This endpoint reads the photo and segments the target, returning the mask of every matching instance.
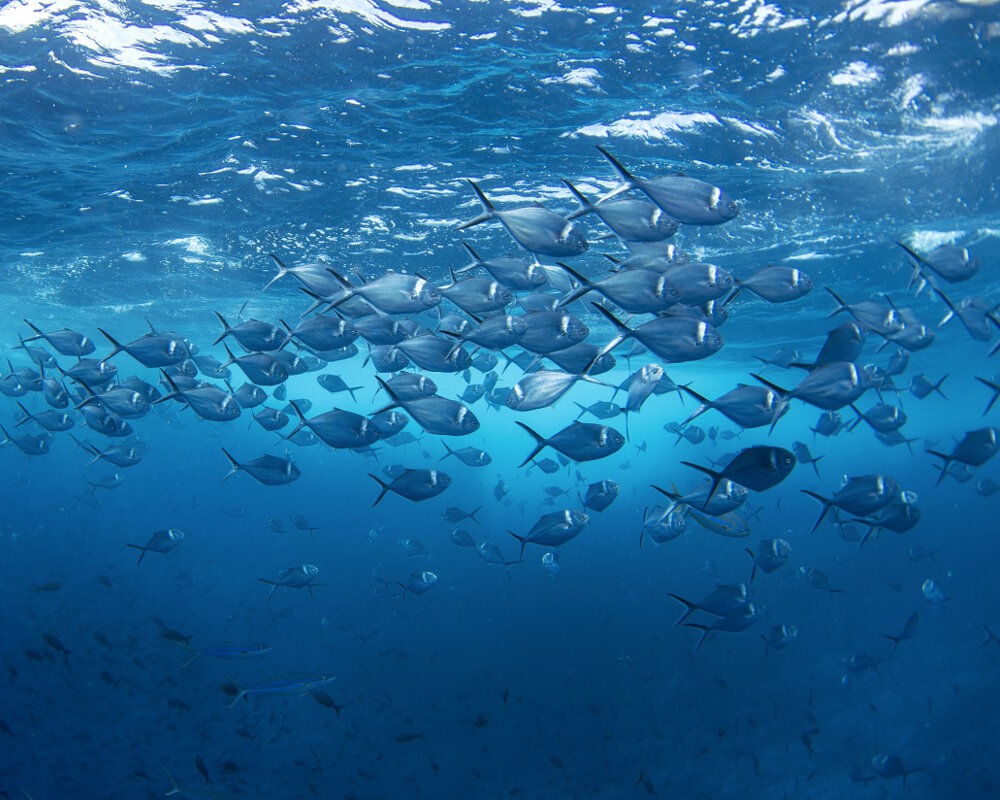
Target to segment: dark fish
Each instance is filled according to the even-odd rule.
[[[753,377],[786,399],[796,398],[821,409],[835,411],[854,402],[866,391],[874,385],[869,374],[859,369],[855,364],[847,362],[832,362],[815,367],[794,389],[787,390],[751,372]]]
[[[770,650],[774,650],[778,651],[782,650],[798,638],[798,630],[796,626],[787,624],[773,626],[768,634],[761,634],[761,638],[765,641],[765,660]]]
[[[711,477],[713,482],[707,497],[712,496],[720,482],[727,479],[754,491],[763,491],[773,487],[785,479],[795,466],[796,460],[792,452],[779,447],[763,446],[755,446],[741,450],[722,470],[714,470],[685,461],[680,463],[698,470]]]
[[[251,383],[245,383],[232,394],[241,408],[248,409],[254,408],[264,403],[267,399],[267,395],[265,391],[259,387]]]
[[[460,508],[456,507],[449,507],[442,511],[441,516],[446,521],[453,524],[460,522],[466,519],[471,519],[479,524],[481,524],[475,515],[482,509],[482,506],[478,506],[471,512],[467,512]]]
[[[901,242],[896,243],[905,251],[913,269],[910,286],[917,285],[919,292],[928,280],[930,272],[950,283],[965,281],[974,276],[980,267],[979,260],[968,249],[950,245],[942,245],[927,256],[922,257]]]
[[[521,468],[530,461],[545,447],[551,447],[574,461],[588,461],[606,457],[618,451],[626,441],[623,435],[609,426],[590,423],[574,422],[551,437],[546,439],[524,423],[517,421],[518,425],[532,436],[536,441],[536,447],[520,464]]]
[[[406,584],[399,582],[397,584],[403,591],[404,599],[407,592],[417,595],[421,595],[427,592],[438,582],[438,578],[435,573],[428,571],[412,574]]]
[[[589,515],[584,512],[569,509],[559,511],[544,515],[535,523],[530,531],[524,536],[520,536],[509,530],[507,532],[521,543],[521,549],[519,558],[523,558],[524,547],[528,544],[536,544],[548,547],[558,547],[574,538],[582,531],[589,521]]]
[[[349,392],[353,400],[356,400],[355,391],[364,387],[362,386],[348,386],[344,380],[339,376],[327,373],[317,376],[316,380],[321,387],[331,394],[343,392]]]
[[[686,622],[684,626],[696,628],[701,631],[701,636],[695,647],[694,653],[698,651],[710,633],[717,632],[738,633],[744,631],[760,618],[761,610],[750,601],[745,608],[733,614],[719,618],[710,625]]]
[[[257,412],[252,415],[254,420],[263,428],[268,431],[276,431],[285,427],[289,422],[289,418],[287,414],[280,410],[264,406]]]
[[[907,422],[907,415],[899,407],[881,403],[875,405],[864,413],[852,403],[851,407],[857,415],[857,419],[848,426],[848,430],[852,430],[862,421],[866,422],[875,432],[886,434],[901,428]]]
[[[337,409],[306,419],[295,401],[290,401],[298,419],[298,424],[286,438],[289,438],[305,428],[316,434],[318,438],[331,447],[345,449],[369,446],[382,437],[380,431],[367,417],[353,412]]]
[[[301,472],[289,457],[281,458],[270,455],[264,455],[242,464],[236,461],[223,447],[223,452],[231,464],[231,469],[223,479],[224,482],[240,471],[244,471],[259,482],[266,485],[280,485],[290,483],[301,476]]]
[[[904,326],[904,321],[888,297],[884,295],[887,305],[870,300],[852,304],[847,303],[828,286],[827,291],[837,303],[839,307],[832,313],[847,312],[866,329],[887,337],[900,332]]]
[[[902,760],[898,755],[877,754],[872,759],[872,767],[878,777],[889,779],[896,777],[902,777],[903,781],[903,787],[905,788],[908,776],[915,773],[923,771],[922,769],[906,769]]]
[[[476,183],[469,181],[483,207],[481,214],[458,226],[459,231],[494,219],[500,221],[517,243],[531,253],[556,257],[569,257],[581,254],[587,250],[588,244],[581,227],[550,210],[538,205],[527,206],[499,212]]]
[[[208,770],[204,762],[198,754],[194,754],[193,758],[195,767],[207,784],[211,784],[213,782],[209,775]]]
[[[754,561],[755,567],[768,574],[778,569],[787,562],[792,550],[790,543],[781,538],[761,539],[757,554],[754,554],[748,547],[747,551]]]
[[[339,317],[329,317],[317,314],[300,320],[293,330],[283,319],[281,323],[288,332],[288,337],[296,339],[311,350],[321,352],[342,350],[352,344],[359,337],[359,332],[354,324]],[[273,350],[273,347],[261,348],[267,350]]]
[[[42,637],[46,644],[53,650],[63,656],[68,667],[69,663],[69,657],[73,651],[68,651],[56,635],[49,633],[44,633]]]
[[[398,743],[409,743],[419,739],[422,740],[423,736],[422,732],[411,732],[407,731],[399,734],[394,737],[394,740]]]
[[[235,363],[243,372],[248,380],[253,383],[264,386],[277,386],[285,382],[289,376],[288,368],[271,354],[263,352],[254,352],[238,357],[233,354],[227,345],[223,345],[229,359],[223,366],[228,366]]]
[[[631,313],[656,313],[665,310],[682,299],[680,292],[670,283],[666,274],[652,270],[638,269],[618,272],[599,280],[593,281],[563,263],[559,265],[573,277],[579,286],[559,301],[559,306],[568,305],[592,291],[597,292],[625,311]]]
[[[814,363],[814,366],[839,362],[853,362],[860,356],[865,340],[865,331],[858,322],[846,322],[829,332],[822,348]]]
[[[581,320],[565,311],[559,310],[539,310],[528,312],[521,316],[525,329],[519,340],[519,344],[523,349],[535,354],[546,354],[565,349],[586,339],[589,334],[589,329]]]
[[[437,387],[433,380],[425,376],[412,373],[401,372],[385,381],[395,399],[400,400],[410,400],[436,395]]]
[[[822,510],[811,531],[815,531],[832,508],[837,508],[858,516],[867,516],[878,511],[901,496],[902,488],[894,479],[878,474],[847,478],[830,499],[808,490],[800,490],[822,504]]]
[[[26,455],[31,456],[44,455],[50,451],[52,437],[46,430],[37,436],[26,434],[11,436],[2,425],[0,431],[5,436],[4,441],[0,445],[11,442]]]
[[[231,335],[246,350],[252,352],[274,351],[282,348],[289,338],[280,327],[260,320],[252,319],[244,321],[235,326],[230,326],[223,316],[218,312],[214,312],[224,328],[223,332],[212,344],[216,345]]]
[[[153,368],[174,365],[190,358],[192,354],[187,343],[184,339],[171,334],[152,331],[128,344],[122,345],[102,329],[97,328],[111,344],[113,351],[100,362],[106,362],[120,352],[125,352],[144,366]]]
[[[581,410],[577,418],[578,419],[585,413],[589,413],[593,416],[599,419],[608,419],[613,418],[621,414],[623,410],[621,406],[607,401],[597,401],[588,406],[584,406],[579,403],[575,403]]]
[[[706,411],[715,409],[742,428],[752,428],[773,425],[788,411],[788,404],[781,394],[767,387],[757,387],[740,384],[736,388],[713,400],[709,400],[686,385],[678,387],[699,401],[700,405],[681,425],[685,426]]]
[[[612,480],[605,479],[601,481],[588,485],[585,495],[579,498],[583,506],[597,512],[601,512],[608,508],[620,494],[620,485]]]
[[[811,428],[815,436],[817,434],[827,437],[835,435],[843,429],[844,425],[839,414],[835,411],[824,411],[820,416],[815,426]]]
[[[379,484],[381,491],[377,498],[373,503],[373,507],[379,503],[387,492],[393,492],[409,500],[416,502],[422,501],[438,495],[449,487],[451,483],[451,477],[439,470],[417,469],[406,469],[388,484],[369,472],[369,476]]]
[[[408,400],[400,399],[381,378],[375,378],[389,395],[393,403],[376,413],[387,411],[397,406],[401,407],[426,431],[433,434],[458,436],[472,434],[479,429],[480,424],[474,413],[464,405],[455,401],[437,396],[416,398]]]
[[[950,455],[933,450],[927,450],[930,454],[942,459],[941,473],[936,483],[940,485],[950,465],[954,462],[974,467],[980,466],[995,456],[1000,446],[998,439],[1000,432],[997,428],[989,427],[967,432],[954,448]]]
[[[370,282],[357,286],[350,284],[348,280],[330,267],[329,272],[341,283],[342,291],[341,295],[327,305],[327,310],[337,307],[352,297],[360,297],[377,310],[389,314],[399,314],[416,313],[438,305],[441,300],[441,293],[422,276],[392,272],[388,272]]]

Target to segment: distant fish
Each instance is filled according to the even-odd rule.
[[[164,554],[176,548],[185,537],[184,531],[174,528],[155,531],[145,545],[126,544],[126,546],[140,551],[137,563],[139,565],[147,552],[154,552]]]
[[[266,485],[281,485],[290,483],[301,477],[301,472],[289,457],[283,458],[270,455],[264,455],[244,463],[237,462],[223,447],[223,452],[231,464],[231,471],[223,478],[223,482],[242,470],[259,482]]]
[[[368,475],[380,485],[381,492],[373,503],[373,507],[381,501],[387,492],[393,492],[409,500],[416,502],[422,501],[435,496],[446,490],[451,485],[451,478],[445,473],[438,470],[420,469],[405,469],[402,473],[393,479],[390,483],[386,483],[373,474]]]
[[[290,567],[280,572],[278,580],[274,581],[263,578],[258,578],[259,581],[272,586],[267,596],[268,601],[279,587],[296,588],[308,588],[311,597],[313,588],[321,585],[314,583],[320,569],[313,564],[305,564],[298,566]]]

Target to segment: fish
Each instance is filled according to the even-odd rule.
[[[687,524],[684,516],[673,507],[669,508],[654,506],[651,510],[648,506],[644,511],[639,543],[641,549],[646,534],[657,544],[662,544],[677,538],[686,532]]]
[[[868,300],[853,304],[849,304],[830,288],[826,287],[828,293],[833,297],[838,307],[831,315],[845,311],[853,317],[865,330],[869,330],[886,337],[899,333],[904,328],[904,321],[889,297],[885,294],[886,305],[874,301]]]
[[[231,464],[231,468],[221,482],[224,482],[242,470],[259,482],[265,485],[282,485],[290,483],[298,479],[301,475],[301,471],[289,457],[282,458],[270,455],[264,455],[244,463],[237,462],[223,447],[222,451]]]
[[[582,229],[573,222],[548,209],[538,205],[526,206],[499,212],[475,181],[468,180],[482,206],[482,213],[458,226],[462,230],[494,219],[500,222],[519,245],[532,254],[559,257],[570,257],[580,255],[588,249],[588,243]]]
[[[622,240],[631,243],[661,242],[673,236],[679,228],[679,223],[668,215],[656,204],[640,198],[625,198],[603,203],[593,203],[568,180],[562,178],[563,182],[580,205],[579,209],[568,215],[567,219],[573,220],[588,214],[594,214]]]
[[[588,485],[585,496],[578,496],[583,507],[588,508],[596,512],[601,512],[605,510],[616,500],[620,493],[620,485],[613,480],[605,479]]]
[[[780,538],[760,539],[756,556],[748,547],[746,551],[754,562],[755,569],[759,569],[768,574],[778,569],[786,563],[792,551],[791,545],[787,540]],[[753,578],[752,574],[751,583]]]
[[[267,322],[255,319],[245,320],[234,327],[230,326],[226,320],[219,312],[215,311],[215,315],[223,326],[223,332],[214,340],[213,345],[217,345],[230,336],[236,340],[244,349],[250,352],[262,352],[279,350],[287,343],[290,338],[281,327]]]
[[[789,409],[788,403],[783,395],[767,387],[758,387],[738,384],[736,388],[724,394],[715,400],[710,400],[696,392],[688,384],[677,387],[692,397],[701,405],[680,425],[685,426],[702,414],[709,410],[716,410],[742,428],[748,429],[770,425],[772,429],[776,423]]]
[[[782,448],[761,445],[743,449],[721,470],[715,470],[685,461],[680,462],[707,475],[714,481],[708,494],[709,499],[721,481],[728,479],[753,491],[766,491],[784,480],[792,471],[796,462],[794,454]]]
[[[199,386],[189,389],[180,389],[177,385],[165,372],[160,372],[170,391],[156,400],[157,404],[176,398],[184,402],[200,417],[207,420],[222,422],[235,420],[240,416],[242,409],[234,394],[211,385]]]
[[[93,353],[96,349],[94,342],[85,334],[66,328],[60,329],[46,333],[42,331],[25,318],[24,323],[31,329],[34,335],[22,340],[22,343],[40,340],[44,340],[59,353],[66,356],[82,357]]]
[[[699,623],[685,622],[685,626],[695,628],[701,631],[701,635],[695,647],[694,652],[698,652],[710,633],[717,632],[738,633],[744,631],[760,618],[762,614],[762,610],[750,602],[743,609],[730,615],[721,617],[708,625]]]
[[[495,279],[477,277],[469,278],[460,281],[453,269],[451,272],[452,284],[439,288],[441,295],[466,313],[472,315],[485,314],[502,309],[514,301],[514,296],[508,288]]]
[[[618,272],[596,281],[590,279],[561,262],[559,266],[575,280],[578,286],[559,301],[556,308],[566,306],[591,292],[596,292],[623,310],[630,313],[655,313],[663,311],[682,300],[681,294],[669,281],[667,274],[647,269],[637,269]]]
[[[482,506],[477,506],[472,512],[468,512],[456,507],[447,507],[441,514],[442,518],[449,523],[457,523],[467,519],[471,519],[479,524],[481,524],[475,515],[482,509]]]
[[[923,399],[935,392],[941,395],[944,400],[948,399],[941,389],[944,382],[950,375],[946,374],[935,384],[923,374],[919,374],[911,379],[910,388],[911,393],[919,399]]]
[[[494,259],[483,260],[468,242],[461,242],[473,259],[472,263],[457,270],[455,274],[461,274],[477,268],[482,268],[496,280],[510,289],[517,291],[531,291],[540,288],[547,280],[546,273],[539,264],[526,261],[522,259],[510,256],[506,256]]]
[[[4,439],[0,445],[12,443],[24,454],[30,456],[35,456],[44,455],[50,452],[51,447],[52,437],[46,430],[39,435],[22,434],[13,436],[0,424],[0,433],[3,433]]]
[[[427,592],[438,582],[438,577],[435,573],[428,571],[423,571],[411,575],[407,583],[397,583],[403,590],[403,595],[404,599],[407,592],[417,595],[421,595]]]
[[[611,419],[623,413],[622,407],[616,404],[605,401],[597,401],[587,406],[578,403],[574,403],[580,408],[580,413],[577,417],[578,420],[583,414],[588,413],[599,419]]]
[[[101,333],[112,345],[112,352],[101,360],[102,365],[120,352],[125,352],[145,367],[157,368],[175,365],[191,357],[190,348],[185,340],[173,334],[150,332],[128,344],[121,344],[102,329],[98,328]]]
[[[558,552],[554,551],[549,551],[543,554],[541,561],[543,568],[554,582],[557,579],[560,571],[559,556]]]
[[[288,340],[293,339],[315,352],[341,351],[350,346],[359,337],[359,332],[355,324],[340,317],[331,317],[318,314],[301,319],[293,329],[285,320],[279,320],[287,332],[286,340],[278,348],[266,347],[262,350],[280,349]]]
[[[773,626],[768,634],[761,634],[761,638],[765,643],[765,660],[770,650],[781,651],[790,644],[797,640],[798,636],[798,630],[796,626],[787,624]]]
[[[273,645],[255,642],[249,643],[241,643],[225,642],[220,644],[210,646],[194,652],[190,658],[183,663],[182,667],[186,668],[201,656],[205,656],[225,660],[246,660],[263,658],[273,650]]]
[[[625,442],[624,436],[613,427],[591,423],[583,423],[575,421],[549,438],[544,437],[522,422],[515,422],[535,439],[536,445],[519,466],[524,466],[546,447],[551,447],[574,461],[580,462],[604,458],[617,452]]]
[[[254,352],[238,357],[233,354],[227,344],[223,345],[229,359],[223,364],[224,368],[236,363],[250,382],[262,386],[277,386],[284,383],[289,378],[289,372],[287,367],[270,353],[264,352]]]
[[[441,442],[447,453],[438,460],[443,460],[450,456],[454,456],[467,466],[474,467],[481,467],[486,466],[493,462],[489,454],[482,450],[472,447],[467,447],[454,449],[450,448],[446,442]]]
[[[809,450],[808,446],[804,442],[795,441],[792,446],[792,451],[796,457],[797,461],[802,464],[808,464],[812,466],[817,477],[821,477],[818,468],[818,462],[824,458],[824,456],[813,457]]]
[[[266,599],[270,598],[279,587],[296,588],[307,588],[312,597],[312,589],[321,585],[314,583],[320,569],[313,564],[302,564],[302,565],[290,567],[281,571],[277,581],[258,577],[258,581],[272,586]]]
[[[862,518],[878,511],[901,496],[903,490],[899,483],[890,477],[878,474],[849,477],[845,476],[844,483],[829,499],[809,490],[799,490],[822,503],[822,510],[811,531],[815,531],[832,508],[837,508]]]
[[[339,376],[328,373],[324,373],[316,377],[317,382],[323,389],[332,394],[343,392],[348,392],[351,396],[352,400],[357,400],[355,391],[365,388],[361,385],[355,386],[348,386],[346,382]]]
[[[477,544],[470,534],[465,531],[457,529],[451,529],[448,534],[451,541],[459,547],[476,547]]]
[[[980,265],[978,258],[966,248],[953,245],[941,245],[924,258],[906,245],[899,241],[895,242],[906,254],[913,270],[910,282],[910,287],[917,285],[917,295],[928,281],[930,272],[951,284],[968,280],[978,272]]]
[[[915,773],[925,771],[921,769],[906,769],[901,758],[896,755],[878,754],[872,757],[872,767],[878,777],[889,779],[896,777],[902,777],[903,787],[905,788],[908,776]]]
[[[618,330],[618,334],[603,348],[602,353],[609,353],[627,338],[634,338],[660,358],[671,363],[685,362],[703,359],[712,355],[723,347],[724,341],[714,326],[703,321],[688,318],[663,316],[645,322],[633,329],[628,327],[602,306],[591,304]]]
[[[638,178],[628,171],[618,160],[602,147],[598,146],[598,150],[607,159],[622,182],[605,200],[616,194],[636,188],[678,223],[696,225],[719,225],[734,219],[739,213],[738,206],[725,191],[704,181],[681,175],[662,176],[651,179]]]
[[[548,547],[558,547],[575,538],[586,526],[589,521],[589,515],[585,512],[568,509],[564,509],[541,516],[526,535],[521,536],[508,529],[508,533],[520,542],[521,547],[519,559],[523,559],[524,548],[528,544],[536,544]]]
[[[778,265],[767,265],[747,278],[735,280],[735,289],[725,301],[728,305],[744,288],[770,303],[783,303],[797,300],[809,293],[813,287],[813,282],[810,277],[797,268]]]
[[[446,490],[451,484],[451,477],[443,472],[433,469],[406,469],[388,484],[369,472],[369,476],[379,484],[381,490],[372,507],[378,504],[389,491],[393,492],[413,502],[417,502],[432,498]]]
[[[940,484],[952,463],[958,463],[973,467],[979,467],[994,457],[1000,448],[1000,430],[992,427],[987,427],[967,432],[955,446],[950,455],[934,450],[928,450],[929,454],[941,459],[940,473],[936,485]]]
[[[345,449],[367,447],[383,437],[380,430],[369,418],[356,413],[335,408],[310,419],[306,419],[296,401],[289,401],[299,421],[290,434],[283,438],[288,439],[304,429],[308,429],[327,445],[333,448]]]
[[[458,436],[469,435],[479,429],[480,424],[474,413],[461,403],[440,396],[421,397],[405,400],[399,398],[382,378],[375,378],[389,396],[392,402],[375,413],[381,413],[400,406],[426,431],[433,434]]]
[[[186,536],[182,530],[175,528],[155,531],[145,545],[126,544],[126,546],[140,551],[137,562],[139,566],[147,552],[154,552],[164,554],[176,548]]]
[[[878,433],[887,434],[900,428],[907,422],[907,415],[899,407],[881,403],[875,405],[867,411],[863,412],[852,403],[850,406],[857,416],[856,420],[848,426],[848,430],[853,430],[862,420]]]
[[[232,708],[239,700],[258,695],[291,694],[303,697],[318,689],[322,689],[334,681],[335,677],[320,676],[307,678],[282,678],[266,681],[251,687],[241,688],[230,680],[224,688],[235,697],[228,707]]]

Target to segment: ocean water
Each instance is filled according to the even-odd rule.
[[[799,268],[814,290],[792,303],[770,304],[745,290],[726,306],[725,345],[708,359],[672,364],[625,341],[597,381],[575,383],[553,407],[522,413],[481,399],[468,405],[481,427],[463,438],[405,429],[416,441],[376,441],[370,453],[297,444],[266,431],[244,411],[230,423],[203,421],[177,401],[155,404],[124,439],[78,427],[52,435],[48,453],[26,456],[13,441],[0,448],[0,797],[996,797],[999,641],[996,460],[939,479],[941,460],[967,432],[994,425],[997,326],[981,317],[987,341],[971,336],[929,286],[918,294],[897,240],[925,256],[944,244],[969,248],[981,267],[967,282],[932,279],[952,303],[976,297],[985,309],[1000,303],[996,275],[1000,210],[1000,10],[966,1],[650,4],[644,8],[556,0],[14,1],[0,7],[0,338],[13,371],[34,366],[17,338],[67,328],[86,333],[102,359],[112,351],[100,329],[125,344],[149,331],[172,331],[225,362],[216,313],[295,325],[311,303],[289,275],[264,288],[277,273],[271,252],[289,264],[325,262],[358,285],[392,271],[424,276],[434,286],[470,262],[464,241],[486,258],[530,258],[497,221],[458,231],[481,208],[466,179],[475,179],[502,211],[538,203],[563,215],[577,208],[562,178],[594,199],[620,185],[599,144],[643,179],[681,173],[722,187],[740,208],[721,226],[683,225],[670,242],[744,280],[768,263]],[[652,396],[628,418],[628,442],[606,459],[575,463],[553,459],[555,472],[522,464],[534,441],[516,422],[550,437],[646,363],[713,399],[758,374],[784,389],[806,374],[764,364],[780,347],[814,360],[828,331],[849,319],[825,289],[922,323],[936,334],[931,346],[914,351],[883,402],[902,407],[910,443],[887,447],[865,422],[829,438],[811,432],[821,411],[796,399],[775,426],[740,431],[709,410],[692,423],[708,435],[696,444],[664,427],[683,423],[698,403],[676,391]],[[820,458],[817,468],[799,462],[781,484],[750,495],[739,511],[750,532],[740,539],[717,534],[696,523],[696,507],[681,537],[639,545],[644,515],[667,502],[651,485],[688,491],[705,477],[682,461],[719,469],[725,455],[802,441]],[[885,530],[860,545],[867,528],[846,512],[811,531],[821,505],[800,490],[831,496],[846,478],[878,474],[897,483],[920,522],[901,534]],[[669,594],[700,601],[718,586],[747,583],[760,540],[781,537],[792,545],[787,564],[750,582],[753,623],[739,633],[675,625],[685,608]],[[369,416],[389,404],[361,338],[359,355],[320,366],[356,395],[327,393],[311,372],[288,378],[287,397],[313,403],[307,419],[336,407]],[[543,514],[581,509],[580,493],[603,478],[620,484],[619,498],[559,548],[528,543],[518,562],[523,537]],[[591,214],[578,220],[591,246],[568,263],[593,281],[630,250]],[[452,480],[442,494],[418,503],[392,493],[371,507],[391,467],[443,470]],[[302,475],[287,486],[228,475],[227,451],[240,461],[288,455]],[[41,433],[20,411],[46,408],[40,392],[0,397],[0,420],[11,438]],[[567,306],[602,348],[616,334],[588,301]],[[869,331],[856,364],[886,366],[898,347]],[[279,572],[307,563],[319,568],[313,589],[277,588]],[[485,380],[419,369],[450,399]],[[136,553],[158,530],[180,529],[185,537],[169,552]],[[142,461],[120,468],[87,452],[125,443]],[[482,448],[493,460],[483,468],[446,456],[445,446]],[[121,352],[108,362],[154,385],[161,376]],[[527,365],[499,359],[497,387],[512,387]],[[907,387],[921,373],[944,390],[919,400]],[[794,625],[788,647],[767,649],[762,638]],[[559,299],[570,282],[543,254]],[[440,311],[400,316],[436,330]],[[729,617],[697,611],[686,622],[717,625]],[[455,546],[449,532],[465,530],[480,548]],[[222,644],[251,649],[243,658],[219,658]],[[477,510],[475,519],[447,521],[446,509]],[[880,401],[873,389],[856,401],[865,412]],[[45,346],[64,370],[77,360]],[[555,552],[560,570],[545,569],[543,554]]]

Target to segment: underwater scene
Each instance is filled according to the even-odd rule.
[[[0,609],[0,798],[872,798],[994,798],[1000,790],[1000,521],[1000,179],[1000,3],[983,0],[749,0],[621,5],[588,0],[9,0],[0,6],[0,307]]]

